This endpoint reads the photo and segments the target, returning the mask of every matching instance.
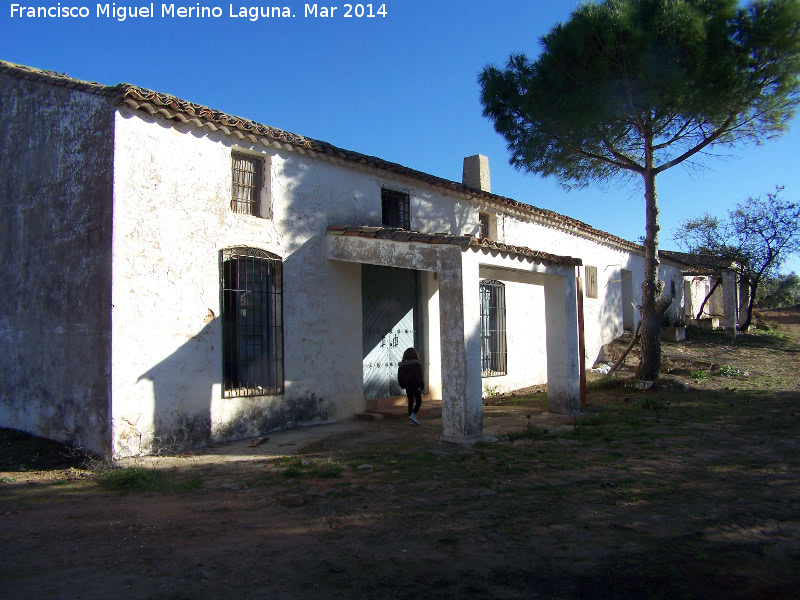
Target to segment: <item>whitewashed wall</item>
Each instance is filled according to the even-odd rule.
[[[109,419],[110,345],[110,282],[113,105],[109,99],[0,74],[0,281],[0,425],[68,443],[101,455],[107,451],[111,435]]]
[[[380,218],[380,183],[367,180],[356,186],[334,165],[250,145],[243,148],[264,155],[274,218],[269,220],[230,212],[232,138],[120,109],[116,122],[114,210],[113,413],[115,452],[121,456],[173,445],[199,444],[214,439],[233,439],[276,428],[347,418],[363,406],[360,357],[361,333],[360,270],[357,265],[332,264],[325,259],[323,232],[332,217],[368,213]],[[271,252],[283,259],[285,377],[286,393],[281,396],[221,399],[221,355],[219,251],[230,246],[249,246]],[[377,189],[377,201],[364,197],[363,188]],[[359,354],[358,360],[347,360],[350,354]]]
[[[386,187],[410,193],[412,200],[412,228],[428,231],[454,230],[468,222],[469,203],[450,200],[442,194],[422,187],[414,189],[415,181],[256,145],[243,146],[230,137],[121,108],[116,119],[114,194],[113,325],[113,423],[116,455],[126,455],[217,440],[239,438],[276,428],[344,419],[363,409],[361,301],[360,267],[326,260],[324,230],[330,224],[381,225],[381,188]],[[285,378],[286,393],[275,397],[221,399],[221,343],[219,292],[219,253],[222,248],[244,245],[262,249],[283,258]],[[230,211],[231,148],[264,155],[268,174],[267,199],[271,198],[272,219],[235,214]],[[428,339],[428,363],[433,394],[441,389],[438,338]],[[436,281],[430,278],[425,288],[432,306],[437,303]],[[429,316],[429,331],[438,332],[438,315],[434,309]]]
[[[508,375],[483,378],[484,394],[487,395],[514,390],[547,381],[547,371],[545,297],[543,281],[537,284],[508,281],[504,284],[506,289],[507,325],[507,361]]]
[[[685,314],[687,319],[692,319],[696,318],[701,305],[714,284],[715,278],[707,276],[687,276],[684,284],[686,302],[685,309]],[[702,317],[719,316],[723,316],[723,293],[722,286],[718,286],[714,293],[705,304],[703,307]]]
[[[633,301],[637,305],[641,305],[641,287],[644,271],[644,256],[604,243],[576,235],[555,227],[533,222],[521,217],[500,214],[495,216],[498,241],[555,254],[581,258],[584,264],[578,274],[585,280],[585,265],[597,267],[597,298],[588,298],[584,288],[584,315],[585,361],[587,368],[592,366],[599,357],[602,346],[623,334],[623,320],[622,269],[632,272]],[[508,357],[508,375],[483,379],[484,392],[488,394],[506,392],[546,381],[545,333],[546,329],[543,306],[543,290],[538,286],[511,283],[507,285]],[[684,312],[681,267],[662,261],[658,277],[665,282],[665,294],[670,294],[675,281],[675,295],[665,317],[670,321],[678,321]],[[467,225],[462,233],[477,234],[479,206],[473,205],[469,216],[460,220]],[[636,309],[634,325],[640,318]]]
[[[217,440],[232,439],[287,426],[345,419],[363,409],[361,301],[360,266],[327,261],[324,242],[326,225],[381,225],[381,187],[410,193],[412,206],[412,228],[424,232],[477,233],[479,206],[457,194],[451,195],[419,181],[347,163],[308,158],[293,152],[238,142],[233,137],[120,108],[115,123],[113,298],[113,408],[114,452],[119,456]],[[286,392],[281,396],[221,399],[221,344],[219,286],[219,251],[230,246],[252,246],[283,258],[285,376]],[[500,214],[497,224],[498,241],[583,259],[585,264],[597,267],[599,299],[585,298],[586,365],[593,365],[601,346],[622,333],[620,268],[632,271],[634,299],[640,298],[644,257],[549,227]],[[484,388],[506,391],[546,381],[544,287],[511,281],[507,284],[509,375],[484,379]],[[263,155],[268,175],[263,197],[271,210],[271,219],[235,214],[230,211],[231,149]],[[441,389],[441,357],[439,345],[438,284],[433,274],[424,275],[422,292],[429,388],[435,398]],[[662,266],[665,276],[672,277],[678,270]]]
[[[7,389],[0,397],[0,423],[71,442],[119,456],[238,438],[279,428],[344,419],[363,409],[361,298],[361,266],[326,260],[325,228],[329,225],[381,225],[381,189],[385,187],[410,194],[413,230],[476,235],[479,211],[487,209],[468,198],[416,180],[344,161],[313,159],[291,151],[237,141],[234,137],[125,108],[90,94],[18,80],[3,81],[0,128],[7,143],[0,157],[6,165],[6,228],[2,243],[4,272],[3,306],[25,309],[5,310],[0,321],[1,369]],[[283,260],[285,395],[222,399],[219,251],[231,246],[248,246],[276,254]],[[496,215],[497,240],[554,254],[574,256],[597,268],[599,299],[584,298],[586,363],[592,365],[601,346],[622,332],[620,268],[632,271],[634,302],[640,299],[644,257],[518,217]],[[484,379],[484,390],[506,391],[547,381],[544,287],[535,277],[525,282],[506,276],[509,356],[507,376]],[[265,157],[264,219],[230,212],[231,149]],[[443,376],[440,342],[439,285],[434,272],[422,275],[424,347],[430,394],[440,396]],[[678,266],[662,264],[661,276],[667,283],[679,277]],[[679,292],[670,311],[678,315],[684,310]]]

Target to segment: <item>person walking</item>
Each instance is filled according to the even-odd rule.
[[[413,424],[420,425],[416,415],[421,406],[421,397],[424,386],[424,378],[422,366],[418,352],[412,347],[405,350],[402,360],[399,364],[397,377],[400,387],[406,390],[406,394],[408,399],[408,407],[409,419]]]

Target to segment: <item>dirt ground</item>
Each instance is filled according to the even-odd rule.
[[[440,442],[441,419],[429,419],[416,428],[404,420],[359,421],[270,434],[258,446],[246,441],[175,456],[127,460],[113,468],[64,447],[5,429],[0,433],[0,598],[285,599],[307,598],[778,599],[800,599],[800,309],[765,311],[773,331],[746,333],[733,342],[718,333],[691,330],[685,342],[663,344],[665,376],[646,392],[629,386],[630,368],[610,378],[591,372],[587,401],[579,418],[547,414],[544,388],[533,388],[509,397],[484,400],[486,441],[469,446]]]

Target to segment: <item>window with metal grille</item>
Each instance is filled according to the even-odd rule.
[[[484,280],[480,282],[481,316],[481,355],[482,377],[487,377],[507,375],[506,313],[505,292],[505,285],[499,281]]]
[[[587,298],[598,298],[597,267],[589,266],[585,266],[585,273],[586,283],[585,294]]]
[[[263,161],[259,158],[233,152],[232,157],[232,187],[231,208],[233,212],[256,216],[260,216],[260,198],[262,183]]]
[[[221,255],[221,310],[223,333],[223,397],[253,396],[284,393],[282,311],[282,264],[280,258],[258,249],[238,247],[222,250]]]
[[[406,230],[410,230],[410,199],[408,194],[391,190],[382,189],[382,223],[384,227],[401,228]]]
[[[488,239],[490,236],[490,218],[489,214],[483,213],[479,213],[479,239]]]

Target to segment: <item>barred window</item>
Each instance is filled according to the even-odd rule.
[[[259,158],[233,152],[232,157],[232,185],[231,210],[237,213],[260,216],[260,197],[262,185],[263,161]]]
[[[585,273],[586,283],[585,294],[587,298],[598,298],[597,267],[589,266],[585,266]]]
[[[391,190],[382,189],[382,223],[384,227],[401,228],[406,230],[410,230],[410,199],[408,194]]]
[[[490,218],[489,214],[483,213],[479,213],[479,239],[488,239],[490,236]]]
[[[481,314],[481,355],[482,377],[488,377],[506,375],[507,371],[506,314],[505,287],[502,282],[485,280],[480,282]]]
[[[223,331],[223,397],[253,396],[284,393],[282,310],[282,264],[280,258],[258,249],[238,247],[221,251],[221,311]]]

